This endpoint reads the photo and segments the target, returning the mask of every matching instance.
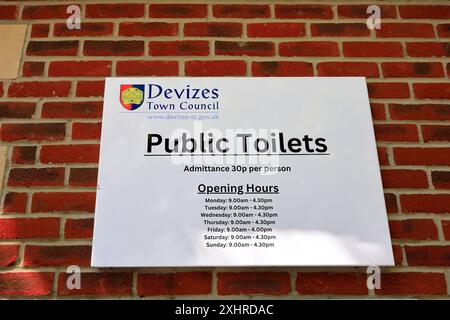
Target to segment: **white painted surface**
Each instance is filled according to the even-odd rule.
[[[103,118],[100,161],[92,261],[93,266],[326,266],[394,265],[365,78],[347,78],[108,78],[106,83]],[[120,84],[152,84],[181,89],[188,84],[193,88],[219,88],[219,119],[202,121],[203,129],[278,129],[289,137],[301,137],[307,134],[313,137],[325,137],[328,156],[279,156],[279,166],[291,166],[293,172],[271,175],[228,173],[185,173],[183,164],[174,164],[180,157],[154,157],[144,156],[147,152],[147,134],[156,133],[169,138],[175,129],[184,128],[194,132],[194,120],[170,120],[150,119],[154,111],[148,111],[147,99],[137,110],[128,111],[119,104]],[[275,211],[279,213],[272,233],[277,237],[274,248],[205,248],[205,226],[200,216],[205,197],[197,194],[197,186],[202,183],[210,185],[240,184],[278,185],[281,193],[273,196]],[[169,100],[157,98],[150,101],[165,102]],[[213,157],[195,157],[196,161]],[[176,103],[188,99],[171,99]]]

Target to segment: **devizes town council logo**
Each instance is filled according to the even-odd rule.
[[[120,101],[122,106],[126,109],[131,111],[135,110],[141,106],[143,102],[144,98],[145,85],[120,85]]]

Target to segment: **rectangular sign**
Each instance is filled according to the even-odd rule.
[[[366,83],[364,77],[344,78],[106,78],[92,263],[96,267],[169,266],[332,266],[389,265],[394,264]]]

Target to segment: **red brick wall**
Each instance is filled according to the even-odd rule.
[[[408,2],[378,2],[382,12],[382,29],[370,31],[365,24],[367,3],[261,2],[250,4],[224,2],[163,4],[82,2],[82,30],[70,31],[65,27],[66,5],[58,1],[0,2],[0,22],[5,23],[25,23],[29,25],[19,78],[12,81],[0,81],[0,142],[9,147],[1,197],[2,211],[0,218],[0,295],[58,297],[70,295],[115,296],[239,296],[259,295],[300,297],[314,295],[351,296],[448,296],[450,291],[450,80],[450,4],[436,1]],[[381,290],[367,290],[365,268],[328,268],[152,269],[100,270],[89,268],[102,106],[103,83],[105,76],[367,76],[396,262],[396,267],[382,269]],[[65,266],[77,264],[83,269],[81,290],[67,290]]]

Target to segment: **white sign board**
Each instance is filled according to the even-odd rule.
[[[107,78],[105,90],[92,265],[99,267],[165,266],[328,266],[393,265],[393,257],[365,78]]]

